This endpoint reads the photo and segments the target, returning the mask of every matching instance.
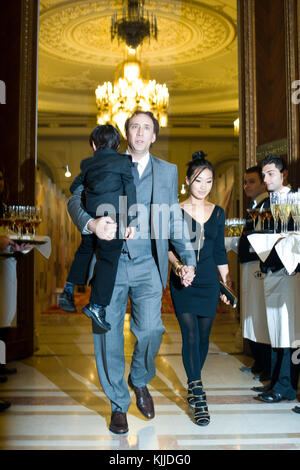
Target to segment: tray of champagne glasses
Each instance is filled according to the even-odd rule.
[[[45,240],[45,238],[41,236],[37,236],[34,238],[30,238],[25,236],[20,238],[16,235],[9,235],[8,237],[15,243],[21,245],[21,244],[38,245],[42,245],[48,242]]]
[[[20,244],[27,243],[33,245],[38,245],[46,243],[43,237],[37,235],[37,230],[39,225],[42,221],[40,207],[32,206],[21,206],[13,205],[4,207],[3,214],[0,220],[0,226],[1,234],[10,238],[16,243]]]

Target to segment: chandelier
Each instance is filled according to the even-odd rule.
[[[123,6],[122,13],[122,18],[118,20],[118,14],[116,13],[112,16],[111,23],[111,41],[117,36],[119,41],[123,40],[130,48],[135,49],[140,45],[146,37],[149,37],[149,42],[151,37],[154,37],[157,41],[157,21],[155,15],[151,14],[146,9],[146,17],[145,15],[144,4],[146,0],[128,0],[127,10]]]
[[[142,73],[142,65],[138,54],[143,40],[147,37],[151,38],[151,36],[157,38],[157,24],[155,16],[151,14],[151,22],[149,13],[147,10],[147,19],[144,15],[144,1],[138,1],[128,0],[127,13],[125,8],[123,8],[123,16],[119,21],[116,13],[112,16],[111,39],[113,40],[115,36],[126,43],[127,58],[117,67],[114,83],[108,82],[98,86],[95,91],[96,97],[96,103],[98,111],[97,118],[97,123],[102,124],[111,123],[117,127],[125,138],[125,121],[135,110],[140,109],[146,111],[151,111],[158,120],[161,127],[166,127],[168,120],[167,113],[169,102],[169,94],[166,84],[160,84],[153,80],[143,78]]]

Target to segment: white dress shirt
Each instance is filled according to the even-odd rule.
[[[138,163],[137,168],[139,173],[139,177],[141,177],[149,161],[150,157],[150,153],[149,152],[138,161],[134,160],[132,161]],[[126,154],[130,154],[127,149]]]
[[[291,188],[290,186],[283,186],[280,191],[274,193],[279,194],[286,194],[290,192]]]

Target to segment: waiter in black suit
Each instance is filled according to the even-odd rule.
[[[253,166],[245,170],[243,187],[245,194],[251,201],[249,207],[251,209],[266,209],[270,207],[269,195],[266,190],[266,186],[263,180],[262,171],[260,166]],[[248,338],[249,346],[254,359],[254,363],[251,369],[254,375],[260,374],[260,381],[268,380],[270,375],[270,359],[271,349],[269,344],[254,341]],[[251,218],[247,216],[245,230],[239,241],[239,251],[238,249],[239,262],[244,265],[251,262],[259,260],[258,256],[254,251],[250,251],[250,245],[247,236],[253,229],[253,222]],[[256,225],[258,222],[256,219]]]
[[[276,325],[270,320],[269,329],[270,337],[281,338],[278,344],[271,344],[271,380],[262,393],[258,395],[259,400],[269,403],[277,403],[283,400],[293,400],[296,398],[299,372],[299,365],[293,364],[292,357],[292,346],[287,347],[280,342],[289,342],[284,333],[287,328],[285,315],[280,313],[280,305],[277,305],[278,312]],[[290,322],[293,326],[293,318],[298,315],[297,306],[293,300],[296,288],[297,290],[300,269],[300,265],[298,265],[294,276],[288,276],[284,272],[283,266],[274,247],[264,264],[261,261],[261,270],[267,274],[264,280],[266,298],[267,318],[268,316],[268,302],[270,302],[273,311],[277,298],[284,298]],[[284,186],[287,176],[288,171],[285,161],[279,156],[268,155],[262,162],[262,171],[268,191],[280,194],[286,194],[292,191],[288,186]],[[289,226],[289,231],[293,228]]]

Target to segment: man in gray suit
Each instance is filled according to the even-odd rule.
[[[155,142],[159,131],[159,124],[151,112],[136,111],[127,121],[125,125],[129,152],[134,163],[133,174],[135,179],[138,205],[142,208],[143,218],[138,212],[139,222],[134,239],[124,243],[119,263],[113,296],[106,310],[106,316],[111,325],[111,330],[104,334],[93,321],[93,335],[96,361],[100,382],[105,393],[110,400],[112,409],[111,423],[109,428],[113,433],[120,434],[128,432],[128,427],[126,413],[130,404],[130,394],[124,376],[125,367],[123,327],[128,297],[130,298],[132,309],[130,323],[130,328],[136,339],[128,380],[128,385],[135,391],[137,407],[146,418],[150,419],[154,417],[154,407],[152,398],[146,386],[155,375],[155,357],[159,349],[164,329],[161,318],[161,309],[162,287],[166,288],[168,273],[168,245],[170,239],[184,265],[180,273],[183,285],[187,285],[193,280],[196,263],[195,254],[190,242],[184,236],[184,223],[177,197],[178,191],[177,166],[152,156],[149,152],[150,146]],[[117,227],[110,218],[91,219],[81,205],[81,188],[77,189],[68,202],[68,209],[72,219],[81,232],[88,234],[87,230],[106,240],[113,239]],[[163,205],[171,209],[167,217],[158,213],[157,209]]]

